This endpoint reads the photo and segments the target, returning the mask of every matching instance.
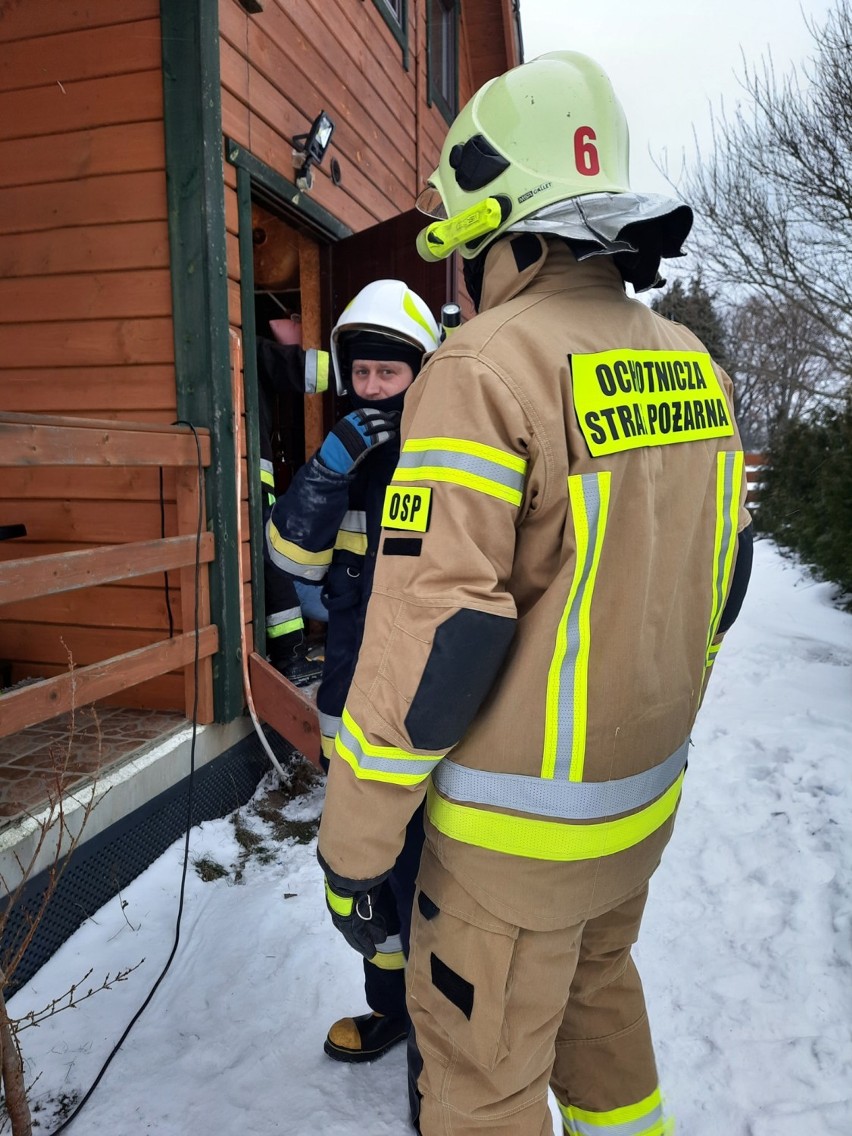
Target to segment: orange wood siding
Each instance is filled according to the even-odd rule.
[[[310,198],[356,232],[410,209],[426,178],[436,164],[446,124],[437,108],[427,106],[426,0],[410,0],[408,7],[409,70],[403,67],[402,49],[371,0],[309,0],[283,5],[271,0],[261,13],[250,17],[235,0],[219,0],[224,132],[290,181],[295,180],[291,151],[293,135],[305,133],[320,110],[326,110],[336,124],[329,155],[316,171]],[[341,163],[341,186],[334,186],[329,171],[332,156]]]
[[[87,0],[87,4],[3,4],[0,28],[0,410],[172,423],[176,408],[165,176],[159,0]],[[0,543],[3,560],[45,551],[156,538],[161,534],[159,483],[155,470],[55,468],[4,469],[0,485],[0,523],[26,523],[28,539]],[[0,609],[0,658],[12,664],[12,679],[62,673],[70,655],[78,666],[164,639],[169,629],[165,582],[161,576],[33,600]],[[128,705],[183,709],[183,672],[141,685],[117,700]],[[164,512],[166,535],[176,532],[174,471],[165,471]],[[178,571],[169,576],[173,625],[182,631]]]

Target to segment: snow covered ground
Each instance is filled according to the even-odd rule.
[[[697,728],[675,836],[654,883],[636,959],[644,976],[664,1090],[680,1136],[850,1136],[852,1129],[852,844],[850,829],[852,749],[852,617],[832,607],[830,587],[815,583],[767,542],[758,543],[750,596],[721,653]],[[321,1053],[325,1033],[336,1016],[364,1010],[360,962],[327,921],[314,840],[277,842],[249,805],[238,817],[204,824],[191,832],[191,858],[221,864],[229,873],[207,883],[190,867],[179,949],[167,976],[83,1111],[68,1129],[75,1136],[116,1136],[149,1130],[167,1136],[233,1136],[244,1132],[298,1136],[405,1136],[407,1125],[404,1052],[399,1048],[372,1066],[335,1065]],[[91,982],[145,959],[125,982],[21,1035],[36,1104],[40,1133],[54,1131],[56,1100],[85,1092],[164,965],[172,945],[183,852],[182,840],[83,926],[10,1004],[15,1017],[40,1007],[93,967]],[[317,818],[323,801],[319,785],[287,806],[284,815],[295,821]],[[265,836],[249,855],[245,828]]]

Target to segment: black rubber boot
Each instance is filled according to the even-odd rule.
[[[391,1017],[371,1012],[355,1017],[342,1018],[332,1026],[324,1044],[324,1052],[335,1061],[353,1063],[377,1060],[394,1046],[407,1038],[409,1027],[407,1018]]]

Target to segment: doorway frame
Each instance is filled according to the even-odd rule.
[[[322,245],[333,243],[352,235],[353,231],[299,190],[297,186],[232,139],[225,137],[225,159],[236,168],[237,185],[244,412],[245,412],[248,479],[253,626],[255,649],[262,654],[266,636],[262,523],[262,505],[259,479],[252,474],[260,465],[260,441],[255,316],[254,263],[252,232],[252,202],[257,201]]]

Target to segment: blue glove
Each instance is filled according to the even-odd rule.
[[[399,411],[384,411],[374,408],[362,408],[347,415],[337,423],[324,440],[318,454],[319,459],[326,468],[339,474],[350,474],[357,466],[372,449],[390,440],[398,434],[400,415]]]
[[[386,941],[388,935],[384,918],[373,910],[373,902],[380,888],[380,884],[364,890],[358,890],[345,886],[339,877],[335,877],[333,885],[326,875],[325,884],[326,900],[334,926],[340,931],[351,947],[368,959],[372,959],[376,954],[378,945]],[[346,881],[346,884],[357,886],[357,881]]]

